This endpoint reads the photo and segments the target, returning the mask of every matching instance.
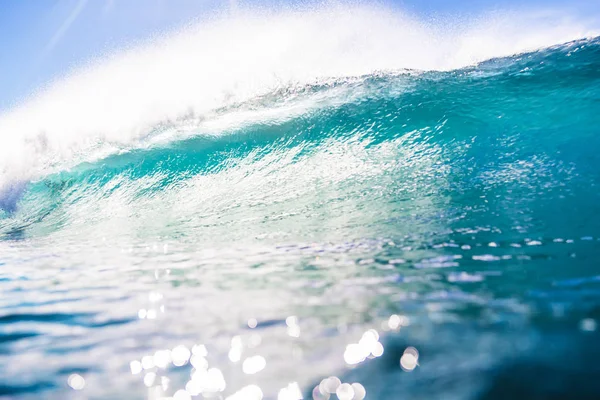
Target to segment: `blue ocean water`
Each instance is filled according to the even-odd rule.
[[[600,135],[600,38],[573,41],[458,68],[425,71],[416,69],[383,70],[292,85],[285,84],[242,101],[228,102],[204,115],[194,109],[141,131],[131,143],[90,138],[78,153],[51,135],[52,125],[25,143],[50,159],[30,174],[8,174],[0,193],[0,398],[149,399],[173,398],[262,399],[387,399],[414,398],[475,399],[594,399],[600,397],[597,324],[600,318]]]

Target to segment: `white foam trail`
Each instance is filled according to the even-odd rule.
[[[247,100],[285,86],[309,84],[319,80],[357,76],[384,70],[414,69],[427,70],[447,70],[461,67],[494,57],[505,56],[597,34],[592,25],[559,14],[499,15],[479,19],[466,24],[428,24],[394,10],[371,6],[336,7],[330,6],[310,10],[267,14],[239,13],[235,16],[212,21],[159,39],[142,47],[124,52],[92,66],[80,70],[52,85],[32,100],[0,116],[0,187],[11,181],[31,179],[48,172],[50,168],[72,162],[74,157],[91,155],[91,148],[105,153],[117,147],[134,144],[157,124],[193,115],[202,115],[223,106]]]

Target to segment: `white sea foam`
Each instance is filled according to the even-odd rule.
[[[367,75],[374,72],[406,69],[429,70],[451,70],[496,57],[506,56],[598,34],[593,23],[552,12],[496,14],[454,24],[446,22],[429,23],[383,6],[355,6],[325,6],[310,10],[278,12],[241,12],[235,15],[212,20],[157,39],[141,47],[128,50],[76,71],[53,84],[33,98],[0,116],[0,189],[12,182],[33,179],[78,160],[97,157],[137,143],[157,124],[173,122],[190,116],[202,116],[222,107],[256,97],[290,85],[304,85],[324,80]]]

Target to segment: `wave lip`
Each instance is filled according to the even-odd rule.
[[[0,117],[0,187],[5,187],[9,182],[34,179],[56,170],[133,146],[141,141],[157,126],[192,117],[201,117],[216,110],[289,87],[308,85],[317,82],[372,74],[378,71],[419,70],[452,70],[493,58],[506,56],[598,34],[593,24],[554,13],[507,14],[483,17],[456,24],[426,22],[392,9],[379,6],[357,6],[347,7],[326,6],[312,10],[262,14],[247,12],[205,23],[159,39],[142,47],[127,51],[75,72],[52,85],[36,97]]]

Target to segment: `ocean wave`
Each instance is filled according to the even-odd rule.
[[[165,225],[173,228],[168,235],[196,232],[199,227],[239,224],[233,216],[257,212],[276,216],[284,205],[300,201],[309,209],[318,209],[330,195],[349,207],[368,194],[369,201],[393,215],[397,199],[412,199],[415,194],[432,193],[443,204],[445,192],[467,191],[465,184],[488,187],[514,185],[520,190],[541,191],[556,190],[583,179],[589,167],[577,162],[584,149],[559,154],[561,148],[594,141],[597,116],[592,103],[599,97],[597,62],[600,57],[600,41],[590,38],[452,71],[401,71],[332,80],[311,85],[290,86],[201,115],[193,115],[158,125],[131,144],[113,143],[95,158],[82,158],[68,168],[58,168],[34,180],[15,180],[3,190],[1,204],[5,218],[0,232],[8,233],[33,228],[35,232],[53,232],[67,224],[72,233],[87,229],[102,231],[97,224],[120,210],[122,217],[150,235],[151,225],[165,234]],[[484,167],[473,169],[470,163],[476,158]],[[231,229],[244,237],[246,229]],[[426,212],[435,214],[437,206]]]

